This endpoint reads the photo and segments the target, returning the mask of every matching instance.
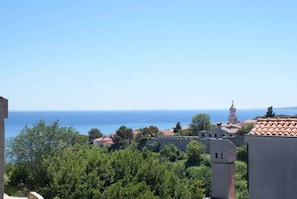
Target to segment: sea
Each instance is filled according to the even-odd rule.
[[[189,126],[194,116],[201,113],[209,115],[212,123],[220,122],[225,123],[228,121],[229,109],[224,110],[136,110],[114,111],[10,111],[7,119],[5,119],[5,139],[8,140],[13,138],[20,134],[20,133],[25,126],[32,127],[41,120],[43,120],[49,125],[53,122],[59,120],[59,126],[71,127],[76,131],[84,135],[88,135],[89,130],[93,128],[98,128],[105,136],[113,133],[123,125],[129,128],[136,129],[143,128],[151,125],[159,128],[159,130],[164,130],[171,129],[178,122],[180,122],[181,126]],[[242,110],[238,109],[236,113],[238,117],[239,121],[243,121],[256,118],[258,116],[264,116],[267,110],[268,109],[260,109]],[[297,108],[288,108],[284,109],[272,109],[278,115],[284,115],[295,116],[297,113]]]

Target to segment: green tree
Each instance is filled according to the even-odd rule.
[[[182,131],[182,128],[179,121],[178,121],[176,125],[173,130],[174,133],[176,133],[180,131],[181,129]]]
[[[273,107],[271,106],[269,107],[268,107],[267,111],[264,117],[275,117],[275,113],[273,111]]]
[[[210,154],[209,154],[204,153],[200,155],[201,160],[200,161],[200,165],[203,166],[211,167],[211,165]]]
[[[92,199],[101,198],[101,190],[113,183],[113,177],[115,174],[110,164],[108,164],[107,150],[105,149],[94,146],[90,147],[86,145],[82,146],[76,145],[73,147],[69,147],[56,152],[54,155],[43,160],[43,164],[46,169],[46,175],[49,183],[40,188],[40,193],[46,198],[51,198],[58,197],[62,199],[88,198]]]
[[[150,126],[140,129],[141,134],[145,137],[148,136],[153,137],[159,134],[159,129],[155,126]]]
[[[159,152],[159,147],[160,149],[159,144],[158,142],[154,142],[150,144],[149,145],[147,148],[149,150],[153,152]]]
[[[207,114],[199,114],[195,116],[192,119],[192,123],[190,125],[191,128],[194,133],[198,133],[198,131],[211,129],[212,126],[210,120],[210,116]]]
[[[94,139],[102,137],[103,135],[100,130],[96,128],[92,128],[91,131],[90,129],[88,133],[89,137],[89,144],[93,144],[93,141]]]
[[[186,152],[188,156],[187,165],[190,166],[195,165],[199,165],[201,160],[201,156],[204,152],[205,154],[206,146],[204,144],[195,140],[191,140],[187,146],[186,151]]]
[[[154,199],[160,199],[160,197],[154,195],[154,194],[148,185],[143,181],[142,181],[138,183],[134,182],[131,182],[127,184],[123,184],[120,182],[116,183],[109,187],[107,187],[102,196],[102,198],[107,198],[114,199],[121,198],[145,199],[149,199],[147,198]]]
[[[254,126],[252,123],[249,123],[245,125],[240,128],[236,133],[238,135],[243,135],[247,134],[251,131]]]
[[[198,180],[202,181],[202,188],[203,188],[205,192],[203,193],[207,196],[210,196],[211,194],[211,168],[207,166],[192,166],[194,167],[189,167],[187,170],[187,175],[193,180],[199,181]]]
[[[235,181],[236,193],[236,197],[239,199],[246,199],[250,198],[248,197],[247,180],[247,175],[248,177],[247,170],[247,165],[245,162],[239,161],[235,161]]]
[[[116,134],[114,136],[114,140],[116,145],[121,146],[121,145],[130,143],[133,137],[133,130],[130,128],[125,127],[127,126],[121,126],[116,132]]]
[[[171,144],[172,145],[166,145],[160,150],[160,154],[163,159],[168,160],[172,162],[175,162],[178,158],[181,152],[175,145]]]
[[[248,157],[247,144],[245,144],[239,147],[236,147],[237,160],[243,161],[243,162],[247,163],[248,159]]]
[[[102,148],[86,146],[76,146],[57,151],[54,156],[50,157],[43,162],[47,167],[48,185],[43,187],[41,194],[46,198],[52,198],[56,197],[62,199],[88,198],[92,199],[101,198],[182,198],[188,199],[195,198],[200,199],[204,197],[203,183],[199,181],[189,179],[182,174],[185,169],[183,162],[179,162],[161,161],[156,154],[145,149],[141,152],[137,150],[133,150],[126,148],[120,150],[110,151]]]
[[[55,151],[68,146],[72,146],[79,141],[82,145],[87,142],[87,137],[83,140],[79,134],[70,127],[59,127],[59,121],[55,121],[50,125],[46,125],[45,121],[41,120],[31,128],[27,126],[23,129],[19,135],[12,139],[9,145],[11,160],[15,165],[15,169],[9,176],[11,180],[10,183],[16,185],[16,184],[21,185],[21,184],[26,188],[32,190],[36,190],[42,183],[46,183],[46,178],[44,178],[44,169],[41,164],[43,158],[53,155]]]

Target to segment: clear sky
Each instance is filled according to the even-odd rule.
[[[253,0],[216,1],[184,0],[54,0],[47,1],[32,0],[0,0],[0,95],[8,99],[10,110],[102,110],[191,109],[228,109],[233,99],[238,109],[297,106],[297,76],[297,1]]]

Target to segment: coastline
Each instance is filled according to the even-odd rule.
[[[156,126],[160,130],[167,130],[172,128],[179,121],[182,126],[188,126],[191,122],[192,117],[200,113],[205,113],[210,115],[212,123],[220,122],[225,123],[228,121],[229,109],[219,109],[217,110],[126,110],[128,111],[121,110],[115,111],[111,110],[107,111],[10,111],[7,120],[5,121],[6,131],[6,138],[8,139],[19,134],[22,129],[27,125],[31,127],[41,119],[49,123],[59,120],[60,126],[72,127],[81,134],[87,135],[89,130],[92,128],[98,128],[103,134],[108,135],[114,132],[122,125],[124,125],[134,130],[138,128],[143,128],[150,125]],[[242,122],[246,120],[253,119],[259,116],[264,116],[266,109],[237,109],[238,120]],[[275,115],[297,115],[297,109],[274,109]]]

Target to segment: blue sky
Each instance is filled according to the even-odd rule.
[[[249,1],[245,0],[227,1],[214,1],[140,0],[136,1],[122,0],[101,1],[97,0],[56,0],[46,1],[0,0],[0,95],[9,99],[10,110],[99,110],[210,109],[228,109],[233,99],[238,109],[297,106],[296,79],[297,65],[297,1],[277,1],[271,0]]]

